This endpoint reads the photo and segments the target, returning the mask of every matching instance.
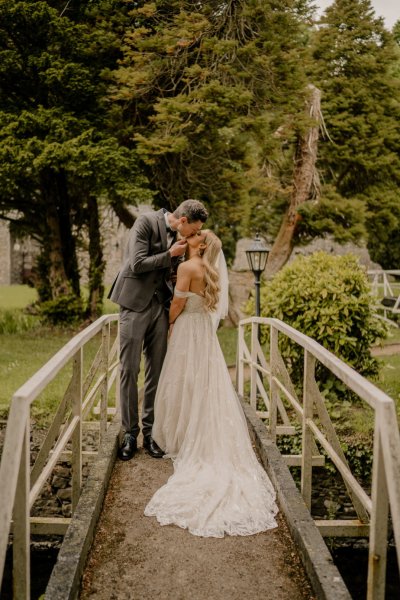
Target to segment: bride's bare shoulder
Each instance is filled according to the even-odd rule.
[[[179,264],[178,271],[178,273],[185,274],[185,275],[201,273],[202,269],[201,264],[196,261],[191,260],[187,260]]]

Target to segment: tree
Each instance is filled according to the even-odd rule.
[[[344,208],[346,203],[362,202],[365,208],[359,213],[366,218],[364,237],[373,256],[383,255],[381,251],[374,251],[377,246],[381,248],[384,238],[379,238],[384,229],[375,226],[377,222],[385,220],[384,214],[389,209],[397,223],[397,211],[395,207],[400,201],[400,79],[398,75],[399,51],[392,34],[384,28],[382,18],[376,18],[369,0],[336,0],[325,13],[314,36],[312,48],[313,64],[312,71],[313,81],[322,89],[322,110],[329,136],[320,142],[319,162],[325,213],[330,204],[332,219],[338,212],[338,206],[330,190],[334,189],[341,198],[341,213],[356,216],[352,210]],[[315,206],[313,210],[305,208],[308,215],[315,222],[320,207]],[[361,231],[362,221],[357,225],[354,221],[355,229]],[[396,260],[396,268],[400,257],[400,251]],[[389,267],[390,261],[385,260],[385,266]]]
[[[67,295],[80,296],[77,245],[82,245],[88,236],[90,261],[88,313],[92,316],[98,315],[102,300],[102,274],[104,266],[99,228],[99,206],[109,203],[117,207],[128,201],[133,203],[144,194],[145,180],[138,173],[135,153],[121,145],[115,134],[108,130],[108,106],[104,99],[107,83],[102,77],[103,70],[114,66],[118,55],[118,45],[113,35],[99,27],[91,27],[90,18],[75,21],[59,14],[57,9],[42,1],[15,2],[3,0],[0,7],[0,116],[3,126],[0,137],[0,215],[9,220],[19,235],[31,235],[40,243],[41,251],[38,268],[40,278],[38,289],[41,301]],[[88,9],[94,10],[94,2]]]
[[[123,59],[119,68],[114,74],[115,84],[111,97],[132,125],[132,137],[155,192],[157,203],[173,208],[186,197],[198,197],[211,208],[211,223],[229,250],[238,234],[248,231],[261,217],[253,210],[268,203],[279,194],[287,198],[287,181],[297,128],[301,127],[302,106],[305,95],[305,80],[301,62],[305,44],[302,22],[308,10],[308,2],[254,0],[193,2],[175,0],[167,2],[140,2],[132,12],[132,25],[125,35]],[[290,149],[283,153],[281,149],[289,144]],[[284,137],[276,134],[278,129],[284,133]]]

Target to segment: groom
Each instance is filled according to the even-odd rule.
[[[164,209],[143,214],[136,221],[130,232],[125,262],[113,284],[109,294],[110,299],[120,305],[120,398],[122,426],[124,434],[119,453],[120,460],[130,460],[137,449],[137,438],[139,431],[138,398],[138,389],[137,382],[140,365],[142,345],[145,359],[145,377],[142,419],[143,446],[152,457],[161,458],[164,454],[152,438],[151,433],[154,417],[154,400],[161,369],[167,346],[168,322],[168,311],[173,292],[171,274],[186,250],[186,238],[197,234],[209,215],[201,202],[190,199],[181,203],[173,213],[169,213]],[[177,231],[182,239],[175,242]]]

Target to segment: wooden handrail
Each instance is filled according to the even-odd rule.
[[[385,593],[386,558],[389,505],[391,513],[399,567],[400,571],[400,438],[394,400],[314,340],[281,321],[273,318],[251,317],[240,321],[238,334],[237,375],[237,392],[243,397],[246,378],[250,377],[250,401],[256,409],[256,396],[259,392],[263,399],[267,398],[268,428],[273,442],[279,434],[277,419],[279,413],[287,426],[288,417],[280,397],[281,392],[290,404],[302,426],[301,487],[304,500],[309,508],[311,507],[312,473],[313,463],[317,464],[315,453],[315,440],[322,446],[341,474],[358,516],[359,521],[325,521],[321,530],[326,535],[344,535],[345,528],[349,526],[349,535],[353,537],[357,522],[360,535],[364,535],[369,520],[369,549],[368,600],[383,600]],[[365,492],[351,472],[315,379],[315,360],[321,363],[374,410],[375,416],[373,463],[373,477],[371,497]],[[304,349],[304,377],[303,400],[298,397],[279,350],[278,341],[278,332],[287,337]],[[258,330],[261,324],[270,328],[270,376],[266,378],[257,377],[258,372],[265,374],[266,370],[260,363],[259,356],[255,349],[259,347]],[[245,327],[251,329],[250,349],[246,346]],[[245,365],[250,366],[248,377],[244,369]],[[263,388],[266,383],[269,388],[269,395]],[[392,272],[400,275],[400,271]]]
[[[72,477],[72,505],[74,510],[79,497],[82,478],[82,405],[87,409],[94,402],[95,394],[91,389],[92,382],[97,369],[102,369],[95,391],[99,390],[101,394],[99,427],[101,435],[107,429],[107,406],[110,387],[115,378],[119,363],[114,357],[118,352],[118,331],[111,349],[109,343],[110,325],[118,320],[118,314],[103,316],[75,336],[23,385],[14,394],[11,401],[0,466],[0,581],[3,575],[8,539],[13,520],[13,547],[14,597],[22,600],[30,600],[30,563],[29,559],[30,529],[30,508],[67,444],[71,439],[73,472]],[[29,446],[30,420],[30,405],[46,387],[71,360],[73,361],[73,374],[64,397],[60,399],[62,412],[71,400],[72,415],[68,423],[62,424],[62,415],[59,410],[54,417],[54,425],[50,425],[44,449],[30,479],[30,450]],[[87,383],[82,382],[83,364],[83,350],[86,344],[101,332],[102,334],[100,360],[95,358],[95,365],[89,371]],[[54,448],[52,448],[58,434],[58,439]],[[49,522],[45,527],[49,530]]]

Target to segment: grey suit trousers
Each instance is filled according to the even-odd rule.
[[[142,348],[145,360],[145,373],[144,396],[142,411],[142,432],[144,436],[150,435],[154,419],[154,401],[159,378],[167,347],[168,323],[168,312],[164,305],[159,302],[155,294],[150,303],[144,311],[136,312],[120,306],[120,398],[122,427],[125,432],[129,432],[136,437],[140,431],[138,409],[138,388],[137,384],[141,358]]]

